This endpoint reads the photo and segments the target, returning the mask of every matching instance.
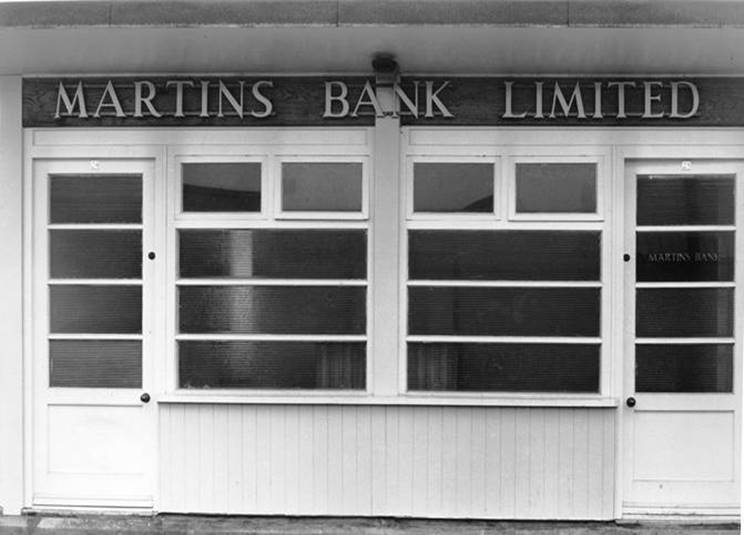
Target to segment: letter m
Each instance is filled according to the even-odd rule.
[[[60,111],[61,105],[64,105],[66,111],[65,115],[70,116],[75,115],[75,106],[77,105],[78,109],[77,116],[80,118],[88,118],[83,91],[82,81],[79,81],[72,100],[70,98],[61,81],[59,84],[56,108],[55,119],[59,119],[61,116]]]

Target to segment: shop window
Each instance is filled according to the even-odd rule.
[[[494,213],[494,165],[490,163],[482,163],[462,162],[458,163],[440,162],[415,162],[413,173],[413,212],[453,213]]]
[[[233,212],[224,219],[209,213],[202,218],[190,213],[187,219],[176,218],[177,265],[176,270],[176,332],[178,389],[344,390],[365,390],[367,382],[367,221],[347,221],[349,215],[362,220],[366,211],[366,170],[363,161],[323,160],[315,155],[304,159],[269,157],[266,165],[248,164],[260,172],[251,183],[270,187],[252,189],[256,197],[252,204],[259,213],[242,218]],[[217,184],[233,183],[239,163],[224,165],[215,160],[198,164],[212,170]],[[277,170],[271,178],[265,176],[269,169]],[[224,170],[228,178],[220,178],[219,171]]]
[[[603,223],[599,221],[566,222],[566,216],[590,214],[595,220],[599,218],[597,160],[572,162],[566,157],[558,164],[509,160],[502,179],[495,170],[498,161],[487,164],[453,158],[451,164],[438,157],[435,164],[424,158],[409,165],[414,203],[407,222],[406,341],[406,383],[409,392],[552,393],[599,393],[601,380],[603,286],[602,282]],[[457,198],[456,191],[476,175],[481,178],[470,192],[481,199],[470,206],[489,206],[487,211],[452,218],[449,213],[463,210],[459,200],[437,215],[428,203],[425,217],[418,216],[417,199],[436,199],[442,203]],[[499,218],[501,202],[508,202],[515,208],[507,218]],[[520,222],[520,215],[530,212],[539,213],[538,220],[527,224]],[[510,190],[516,197],[505,201],[495,193]]]
[[[261,164],[253,162],[210,162],[206,163],[192,162],[182,164],[182,207],[185,212],[261,212]]]

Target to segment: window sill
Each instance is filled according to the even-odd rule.
[[[332,394],[325,393],[279,394],[258,394],[253,392],[244,394],[211,391],[206,393],[178,392],[163,395],[156,401],[160,404],[245,404],[322,405],[385,406],[435,406],[458,407],[566,407],[613,408],[620,406],[618,399],[610,397],[565,395],[544,395],[480,396],[476,395],[404,394],[397,396],[374,396],[364,393],[360,394],[354,393]]]

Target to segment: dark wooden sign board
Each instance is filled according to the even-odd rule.
[[[23,83],[23,126],[28,127],[74,127],[283,126],[372,126],[376,116],[391,115],[393,110],[384,110],[374,98],[374,77],[192,76],[160,77],[26,78]],[[401,124],[411,126],[437,125],[460,126],[651,126],[679,127],[712,126],[735,127],[744,126],[744,78],[723,77],[403,77],[397,88]]]

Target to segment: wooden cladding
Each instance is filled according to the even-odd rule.
[[[26,78],[23,84],[23,123],[25,127],[114,126],[372,126],[376,117],[399,116],[403,125],[496,126],[744,126],[744,78],[726,77],[677,78],[630,77],[620,78],[574,77],[405,77],[392,86],[393,104],[386,104],[389,99],[378,99],[373,77],[207,76],[143,77],[52,78]]]

